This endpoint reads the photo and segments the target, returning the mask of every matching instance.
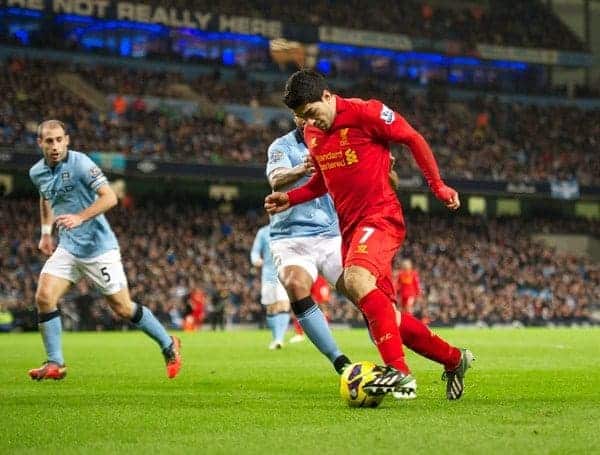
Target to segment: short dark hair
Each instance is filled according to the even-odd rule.
[[[315,102],[321,100],[324,90],[328,89],[327,83],[324,77],[314,70],[306,69],[295,72],[289,77],[285,86],[283,99],[285,104],[291,109],[294,110],[305,104]]]
[[[66,136],[68,134],[66,125],[62,121],[54,119],[49,119],[51,120],[46,120],[42,122],[38,125],[37,132],[37,134],[38,138],[42,139],[42,136],[44,128],[54,128],[58,127],[62,128]]]

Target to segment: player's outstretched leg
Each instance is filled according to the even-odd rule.
[[[342,373],[345,367],[351,363],[348,357],[344,355],[338,347],[333,337],[326,319],[324,315],[310,296],[291,303],[292,308],[306,335],[319,350],[323,354],[330,360],[338,374]]]
[[[167,376],[172,379],[177,375],[181,367],[182,361],[180,353],[181,341],[176,337],[171,337],[162,325],[154,315],[151,310],[144,306],[131,301],[128,289],[123,287],[119,292],[106,296],[111,308],[121,317],[129,320],[136,327],[141,330],[158,343],[166,362]]]
[[[474,358],[471,352],[466,349],[460,349],[451,345],[433,332],[417,318],[410,314],[402,312],[399,326],[401,335],[404,343],[407,347],[418,354],[443,365],[445,370],[442,378],[447,381],[446,388],[446,395],[449,400],[456,400],[460,398],[464,391],[464,377]]]
[[[133,317],[131,317],[131,321],[134,325],[156,341],[159,345],[165,359],[168,379],[174,378],[178,373],[181,367],[182,362],[180,352],[181,343],[179,338],[169,336],[166,330],[149,309],[141,304],[133,303],[134,306]]]

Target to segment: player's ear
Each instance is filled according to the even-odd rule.
[[[65,135],[65,142],[66,146],[69,146],[70,142],[70,137],[67,133],[67,135]]]
[[[322,101],[328,102],[331,98],[332,95],[330,91],[324,88],[322,96]]]

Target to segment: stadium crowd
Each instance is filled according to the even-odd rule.
[[[131,157],[202,163],[265,164],[265,152],[272,139],[290,129],[290,119],[283,118],[268,125],[251,125],[221,110],[209,118],[199,115],[183,116],[167,109],[148,109],[141,95],[164,95],[167,84],[162,79],[162,74],[113,68],[75,69],[106,93],[137,95],[130,103],[117,104],[106,114],[98,112],[63,88],[45,73],[48,62],[14,58],[3,62],[0,73],[0,86],[10,88],[0,102],[0,145],[14,147],[35,145],[35,128],[43,111],[44,116],[64,119],[73,134],[73,147],[88,151],[118,152]],[[412,96],[398,84],[376,84],[368,80],[339,91],[342,95],[379,98],[401,112],[432,144],[446,176],[470,179],[506,180],[520,182],[575,179],[581,184],[600,184],[600,164],[596,152],[600,139],[600,113],[572,107],[546,107],[505,103],[493,98],[479,98],[469,102],[450,102],[443,97],[432,97],[430,92]],[[253,106],[270,102],[264,84],[251,82],[241,77],[230,82],[221,80],[217,71],[192,83],[198,91],[217,103],[236,102]],[[400,172],[409,172],[411,159],[399,159]],[[168,73],[166,80],[179,83],[183,78],[177,73]]]
[[[266,0],[252,0],[241,5],[234,0],[221,1],[195,0],[194,5],[206,11],[217,11],[227,14],[263,17],[289,22],[319,26],[325,25],[364,30],[370,30],[404,34],[417,38],[426,38],[461,41],[471,45],[482,43],[510,46],[535,47],[579,51],[584,49],[582,42],[540,1],[530,0],[517,2],[487,1],[486,6],[473,4],[468,6],[457,5],[450,7],[437,2],[417,1],[387,2],[382,10],[382,4],[365,0],[336,1],[322,0],[311,2],[309,9],[300,3],[292,5]],[[190,4],[180,0],[181,6]]]
[[[560,221],[545,219],[487,219],[472,217],[438,217],[407,211],[408,235],[402,255],[411,259],[420,272],[424,294],[415,304],[416,314],[433,325],[517,323],[532,325],[552,323],[563,324],[589,322],[593,312],[600,310],[600,266],[587,258],[561,253],[531,240],[530,233],[586,233],[600,237],[598,224],[582,220]],[[260,304],[260,272],[249,263],[249,252],[256,230],[266,220],[252,209],[244,213],[201,207],[195,202],[162,203],[149,200],[134,201],[129,197],[126,202],[107,214],[120,242],[133,300],[147,304],[161,320],[173,328],[184,327],[187,315],[204,316],[217,326],[221,323],[263,323],[263,310]],[[26,330],[35,327],[34,297],[37,279],[45,259],[37,249],[39,234],[38,209],[34,199],[4,198],[0,218],[0,308],[11,312],[18,328]],[[102,296],[81,282],[63,299],[62,308],[66,327],[75,330],[120,329],[123,325],[102,302]],[[333,322],[361,325],[362,320],[356,308],[335,293],[326,311]]]

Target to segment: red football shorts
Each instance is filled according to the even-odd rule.
[[[354,231],[342,239],[342,255],[344,268],[354,265],[362,267],[370,271],[377,279],[377,287],[385,293],[392,301],[396,300],[392,271],[392,261],[397,251],[401,248],[405,235],[405,230],[382,219],[366,219],[358,225]]]

